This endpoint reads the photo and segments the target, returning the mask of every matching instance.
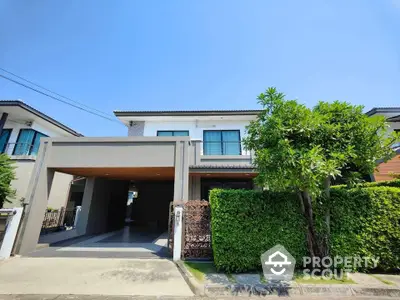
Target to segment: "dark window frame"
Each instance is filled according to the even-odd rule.
[[[162,132],[170,132],[173,134],[170,136],[175,136],[174,133],[175,132],[187,132],[188,136],[187,134],[188,137],[190,132],[188,131],[190,130],[157,130],[157,136],[159,136],[159,133]]]
[[[22,154],[25,155],[31,155],[36,138],[38,133],[44,136],[44,137],[48,137],[47,135],[34,129],[28,128],[21,128],[18,133],[18,134],[14,147],[12,155],[16,155],[15,152],[17,149],[17,147],[16,147],[19,142],[18,142],[20,138],[21,132],[25,130],[29,130],[34,131],[34,134],[32,139],[32,143],[30,146],[29,153],[27,154]],[[39,142],[40,144],[40,139]],[[16,154],[19,155],[21,154]]]
[[[221,146],[221,154],[218,155],[226,155],[228,154],[224,154],[224,142],[222,138],[222,132],[238,132],[239,134],[239,141],[238,139],[239,147],[239,154],[237,155],[242,155],[242,148],[241,131],[238,129],[231,129],[219,130],[215,129],[217,130],[203,130],[203,153],[205,153],[206,152],[205,147],[206,142],[205,139],[205,133],[208,132],[220,132],[221,134],[221,142],[220,140]]]
[[[2,135],[4,131],[5,131],[9,132],[8,136],[4,145],[3,149],[0,149],[0,153],[5,153],[6,148],[7,150],[7,145],[9,142],[9,138],[10,140],[11,134],[13,129],[11,128],[3,128],[2,133]]]
[[[208,178],[202,177],[200,181],[200,193],[201,199],[209,201],[209,191],[212,190],[211,186],[216,186],[213,188],[228,189],[237,189],[254,190],[254,183],[253,179],[247,178]],[[238,184],[242,187],[231,187]]]

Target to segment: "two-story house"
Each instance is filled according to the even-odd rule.
[[[246,126],[257,117],[258,110],[226,110],[224,111],[115,111],[115,115],[128,127],[128,136],[168,137],[181,136],[186,136],[190,138],[189,169],[189,199],[208,199],[208,193],[210,189],[218,187],[235,188],[253,188],[252,179],[254,175],[251,164],[252,154],[243,147],[242,139],[246,134]]]
[[[168,221],[171,204],[178,205],[190,200],[208,199],[209,190],[216,187],[252,189],[255,173],[251,164],[252,154],[243,147],[242,140],[246,133],[245,127],[257,116],[259,110],[219,111],[120,111],[114,113],[128,128],[128,137],[86,137],[74,138],[68,137],[42,138],[32,183],[28,190],[26,201],[30,203],[28,207],[19,245],[19,252],[23,254],[34,250],[37,243],[47,201],[54,188],[54,179],[59,173],[77,176],[86,178],[80,203],[82,208],[75,228],[66,232],[67,238],[104,233],[123,227],[125,223],[128,194],[136,196],[130,199],[131,206],[131,219],[142,228],[150,228],[150,232],[166,233],[168,226]]]
[[[400,174],[400,143],[396,143],[393,147],[396,153],[396,155],[392,159],[385,163],[380,163],[377,168],[377,170],[374,174],[374,181],[393,180],[393,174]],[[396,132],[400,132],[400,107],[378,107],[372,109],[366,113],[369,116],[373,116],[377,115],[386,117],[386,119],[389,125],[389,132],[395,131]]]
[[[26,199],[26,194],[38,152],[41,138],[46,137],[77,137],[82,135],[73,130],[50,117],[19,100],[4,100],[0,102],[0,114],[1,118],[0,135],[0,153],[5,153],[9,155],[14,162],[16,176],[16,180],[11,181],[12,186],[16,191],[16,197],[9,203],[4,204],[4,208],[21,206],[21,200]],[[70,183],[73,178],[71,175],[58,173],[54,179],[54,188],[50,194],[48,206],[57,209],[65,205],[68,197]]]
[[[82,189],[81,210],[76,227],[68,232],[66,238],[71,238],[86,235],[96,235],[122,228],[125,223],[128,195],[136,195],[129,198],[131,219],[141,224],[151,225],[153,235],[147,236],[152,241],[155,237],[153,232],[164,233],[168,227],[169,212],[172,204],[178,206],[190,200],[209,199],[209,190],[217,187],[254,189],[252,180],[256,175],[252,163],[252,153],[243,148],[242,139],[246,134],[246,126],[257,117],[259,110],[216,110],[212,111],[115,111],[116,117],[128,127],[128,137],[83,137],[77,138],[67,137],[41,138],[40,148],[31,184],[28,189],[26,201],[30,202],[22,229],[18,249],[20,254],[26,254],[35,249],[48,199],[54,188],[54,178],[60,173],[87,178]],[[139,237],[143,239],[147,235],[143,234]],[[120,241],[126,240],[125,235]]]

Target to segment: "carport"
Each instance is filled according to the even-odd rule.
[[[86,177],[86,184],[84,190],[82,202],[82,209],[77,226],[67,234],[65,238],[73,238],[88,235],[102,234],[123,228],[124,224],[128,191],[130,183],[134,182],[138,189],[139,196],[132,211],[135,220],[151,223],[161,231],[165,229],[168,222],[169,202],[180,203],[188,200],[188,147],[190,142],[188,137],[132,137],[110,138],[46,138],[42,139],[39,152],[29,186],[26,200],[27,204],[26,216],[22,225],[16,251],[20,254],[25,255],[31,252],[36,248],[45,211],[55,172],[59,172]]]

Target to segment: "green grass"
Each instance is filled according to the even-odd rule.
[[[184,264],[191,273],[198,281],[203,282],[205,279],[205,275],[211,273],[218,273],[213,262],[184,262]],[[225,274],[230,282],[235,283],[236,281],[232,274]]]
[[[347,276],[341,279],[329,278],[324,278],[321,276],[314,276],[310,278],[304,278],[304,275],[301,273],[296,273],[294,277],[296,282],[302,284],[353,284],[357,283],[355,282]]]
[[[196,279],[202,282],[205,278],[205,274],[210,273],[218,273],[213,262],[184,262],[184,264]]]
[[[391,281],[387,280],[386,280],[382,278],[379,277],[379,276],[371,274],[368,274],[371,276],[375,278],[383,283],[387,285],[394,285],[396,284]]]

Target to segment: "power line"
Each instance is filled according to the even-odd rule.
[[[6,76],[0,74],[0,77],[15,83],[29,89],[41,94],[47,97],[51,98],[55,100],[71,106],[91,114],[108,120],[119,124],[125,126],[120,122],[115,120],[99,114],[81,107],[77,105],[75,105],[66,101],[53,96],[36,89],[25,84],[10,78]]]
[[[110,117],[114,117],[114,116],[110,114],[84,104],[67,97],[55,92],[40,85],[35,83],[16,74],[5,69],[0,67],[0,70],[11,75],[20,79],[28,83],[37,87],[60,97],[66,99],[71,102],[75,103],[79,105],[95,111],[97,111],[97,112]]]

